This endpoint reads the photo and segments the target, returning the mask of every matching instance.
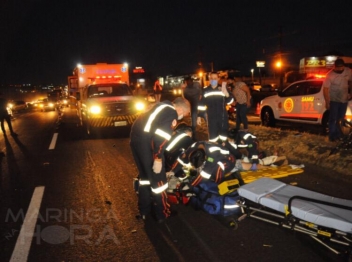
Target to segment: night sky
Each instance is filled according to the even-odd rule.
[[[25,83],[40,84],[48,83],[65,84],[68,77],[77,63],[88,64],[101,62],[118,63],[128,62],[131,67],[142,66],[148,72],[159,76],[183,74],[196,72],[201,61],[205,69],[209,70],[212,61],[215,70],[230,68],[238,69],[245,74],[249,74],[251,68],[255,68],[255,61],[260,60],[266,61],[266,70],[270,72],[274,60],[281,48],[286,67],[293,68],[298,66],[300,59],[306,56],[320,56],[338,52],[346,56],[352,56],[351,0],[340,1],[292,0],[283,1],[259,0],[196,1],[192,0],[141,1],[101,0],[97,1],[65,0],[0,0],[0,84],[21,84]],[[283,35],[280,39],[280,28]]]

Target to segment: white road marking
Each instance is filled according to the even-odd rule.
[[[45,186],[41,186],[35,188],[31,201],[18,237],[16,243],[14,250],[11,257],[10,262],[21,261],[27,261],[30,248],[34,233],[34,231],[38,216],[40,207],[44,192]]]
[[[54,134],[49,147],[49,150],[55,149],[56,141],[57,141],[58,133],[54,133]]]

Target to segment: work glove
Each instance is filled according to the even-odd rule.
[[[200,125],[201,125],[201,117],[197,117],[197,124]]]
[[[160,159],[155,159],[153,165],[153,169],[154,173],[159,174],[161,172],[162,168],[162,160]]]

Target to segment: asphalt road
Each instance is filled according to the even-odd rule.
[[[43,112],[27,111],[14,116],[13,125],[18,137],[0,137],[0,142],[4,154],[1,159],[1,246],[0,261],[9,261],[11,256],[18,256],[20,261],[25,261],[24,256],[28,252],[28,261],[284,261],[344,261],[344,258],[335,255],[305,235],[249,218],[240,222],[237,230],[230,229],[227,218],[215,217],[182,204],[175,204],[171,207],[178,211],[178,215],[167,220],[167,224],[158,224],[151,220],[144,223],[135,219],[137,198],[132,188],[132,181],[137,172],[129,149],[128,131],[108,133],[94,139],[84,139],[83,131],[78,125],[77,115],[74,109],[65,108],[63,117],[59,118],[57,112]],[[351,184],[341,177],[336,177],[331,170],[323,170],[315,166],[305,166],[305,173],[281,179],[285,183],[295,183],[300,187],[341,198],[352,199]],[[30,220],[33,224],[23,218],[29,211],[33,212]],[[26,234],[20,236],[21,227],[27,229]]]

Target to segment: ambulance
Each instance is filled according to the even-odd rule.
[[[85,128],[87,135],[92,136],[98,131],[107,128],[130,128],[135,120],[146,108],[146,101],[140,98],[134,96],[132,91],[129,86],[128,64],[115,64],[99,63],[91,65],[78,65],[73,71],[73,75],[68,77],[68,86],[71,97],[74,97],[76,101],[77,111],[81,126]]]
[[[329,111],[326,109],[322,86],[325,78],[317,78],[313,79],[305,80],[294,82],[276,95],[270,96],[263,99],[260,104],[260,117],[263,126],[275,127],[276,121],[280,121],[300,123],[321,125],[326,129],[328,126]],[[351,123],[352,119],[352,101],[350,100],[346,111],[345,120]]]

